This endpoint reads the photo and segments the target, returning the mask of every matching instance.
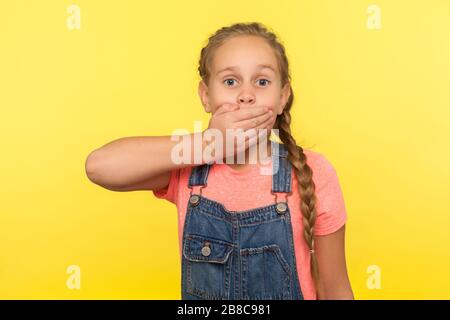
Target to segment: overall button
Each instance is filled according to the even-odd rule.
[[[196,205],[198,204],[200,199],[198,195],[192,195],[189,200],[190,203],[195,206]]]
[[[202,255],[207,257],[208,256],[211,254],[211,248],[209,247],[209,243],[205,243],[201,250]]]
[[[276,208],[277,212],[281,214],[285,213],[287,209],[287,204],[283,202],[279,202],[278,204],[277,202]]]

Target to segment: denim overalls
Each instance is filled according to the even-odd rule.
[[[277,202],[277,193],[284,193],[286,197],[291,192],[291,165],[287,158],[287,151],[283,144],[271,140],[272,152],[272,192],[275,196],[274,204],[245,211],[228,211],[222,204],[201,195],[201,189],[206,187],[209,170],[212,164],[205,164],[193,167],[188,183],[191,193],[188,203],[183,233],[182,252],[182,299],[190,300],[213,299],[229,300],[244,299],[303,299],[297,271],[290,212],[286,200]],[[200,186],[200,194],[192,192],[195,186]]]

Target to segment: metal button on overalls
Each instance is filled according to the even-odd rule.
[[[190,203],[195,206],[196,205],[198,204],[200,199],[198,195],[192,195],[189,200]]]
[[[278,204],[277,202],[276,208],[277,212],[281,214],[285,213],[287,209],[287,204],[283,202],[279,202]]]
[[[211,254],[211,250],[209,246],[210,245],[207,241],[205,244],[204,242],[204,245],[201,250],[202,255],[207,257],[208,256]]]

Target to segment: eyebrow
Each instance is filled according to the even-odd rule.
[[[276,73],[275,69],[270,65],[264,64],[259,64],[256,66],[260,69],[265,69],[267,68],[271,70],[275,73]],[[216,74],[217,75],[223,72],[228,71],[234,71],[236,68],[236,66],[231,66],[227,67],[218,71]]]

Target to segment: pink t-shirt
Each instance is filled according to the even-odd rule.
[[[242,169],[236,170],[225,164],[216,163],[210,168],[206,187],[202,189],[202,195],[212,200],[222,203],[227,210],[234,211],[242,211],[273,204],[275,200],[273,194],[271,194],[272,176],[260,173],[261,164],[252,164]],[[347,217],[343,196],[335,169],[323,154],[303,148],[307,161],[313,172],[313,178],[317,200],[316,205],[317,215],[315,229],[315,235],[325,235],[335,232],[345,224]],[[297,270],[304,299],[317,299],[310,271],[310,252],[303,238],[303,225],[297,181],[294,170],[292,170],[292,194],[286,197],[291,214]],[[188,180],[193,167],[172,170],[168,188],[152,191],[156,197],[170,201],[177,206],[178,216],[179,250],[181,256],[183,230],[187,206],[191,190],[188,186]],[[198,185],[193,193],[198,193]],[[271,166],[271,162],[262,166]]]

